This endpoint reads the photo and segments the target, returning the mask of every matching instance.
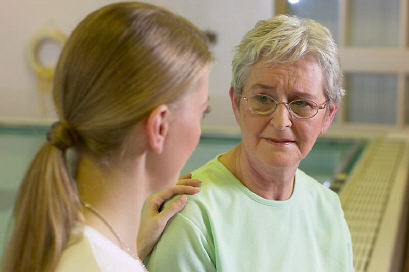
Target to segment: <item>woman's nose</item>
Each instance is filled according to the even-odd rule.
[[[286,104],[282,103],[280,103],[272,114],[270,122],[275,128],[279,130],[283,130],[288,127],[292,127],[291,114]]]

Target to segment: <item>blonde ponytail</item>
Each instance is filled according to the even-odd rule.
[[[34,159],[23,181],[17,197],[13,218],[13,231],[4,258],[3,271],[53,271],[57,265],[74,224],[80,220],[80,204],[75,182],[69,173],[65,157],[65,150],[70,147],[74,147],[78,154],[87,154],[102,165],[109,165],[111,160],[125,159],[133,155],[130,133],[136,124],[143,121],[157,105],[170,104],[178,100],[188,91],[192,91],[191,84],[197,80],[211,59],[206,37],[203,33],[187,20],[164,9],[150,4],[134,2],[112,3],[88,15],[74,30],[65,44],[56,67],[53,82],[53,96],[57,112],[61,121],[53,126],[48,136],[48,142],[44,144]]]
[[[69,237],[72,227],[79,218],[79,203],[76,185],[68,171],[65,156],[65,150],[70,144],[68,139],[60,141],[55,140],[67,137],[60,125],[56,125],[49,135],[50,140],[43,145],[34,158],[23,180],[16,199],[12,222],[13,231],[8,246],[5,250],[3,266],[3,271],[17,272],[30,271],[54,271],[60,257]]]

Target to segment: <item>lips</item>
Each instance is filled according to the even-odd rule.
[[[267,141],[274,144],[286,145],[289,144],[295,144],[296,142],[295,140],[284,138],[263,138]]]

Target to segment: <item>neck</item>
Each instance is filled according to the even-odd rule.
[[[243,149],[242,143],[235,147],[235,148],[224,155],[219,159],[238,179],[241,183],[254,193],[266,199],[280,201],[287,200],[291,197],[294,187],[295,173],[298,167],[298,165],[282,167],[277,167],[253,161]]]
[[[80,199],[91,206],[96,212],[89,208],[84,207],[83,212],[85,223],[94,228],[123,249],[125,244],[129,249],[130,253],[136,256],[137,249],[136,240],[140,217],[140,213],[144,201],[148,195],[145,177],[139,173],[143,173],[143,165],[137,163],[133,164],[132,170],[125,170],[120,167],[110,167],[109,171],[100,167],[91,158],[83,157],[78,165],[77,180]],[[98,212],[104,219],[100,218],[97,214]],[[118,242],[118,236],[122,240]]]

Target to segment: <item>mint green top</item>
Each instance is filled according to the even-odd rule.
[[[326,188],[300,170],[296,171],[294,191],[289,200],[283,201],[267,200],[257,195],[240,183],[226,167],[215,158],[202,167],[192,173],[193,177],[202,181],[200,194],[190,196],[187,205],[169,224],[150,257],[147,268],[151,272],[209,272],[213,271],[246,272],[282,271],[343,272],[353,271],[351,238],[337,194]]]

